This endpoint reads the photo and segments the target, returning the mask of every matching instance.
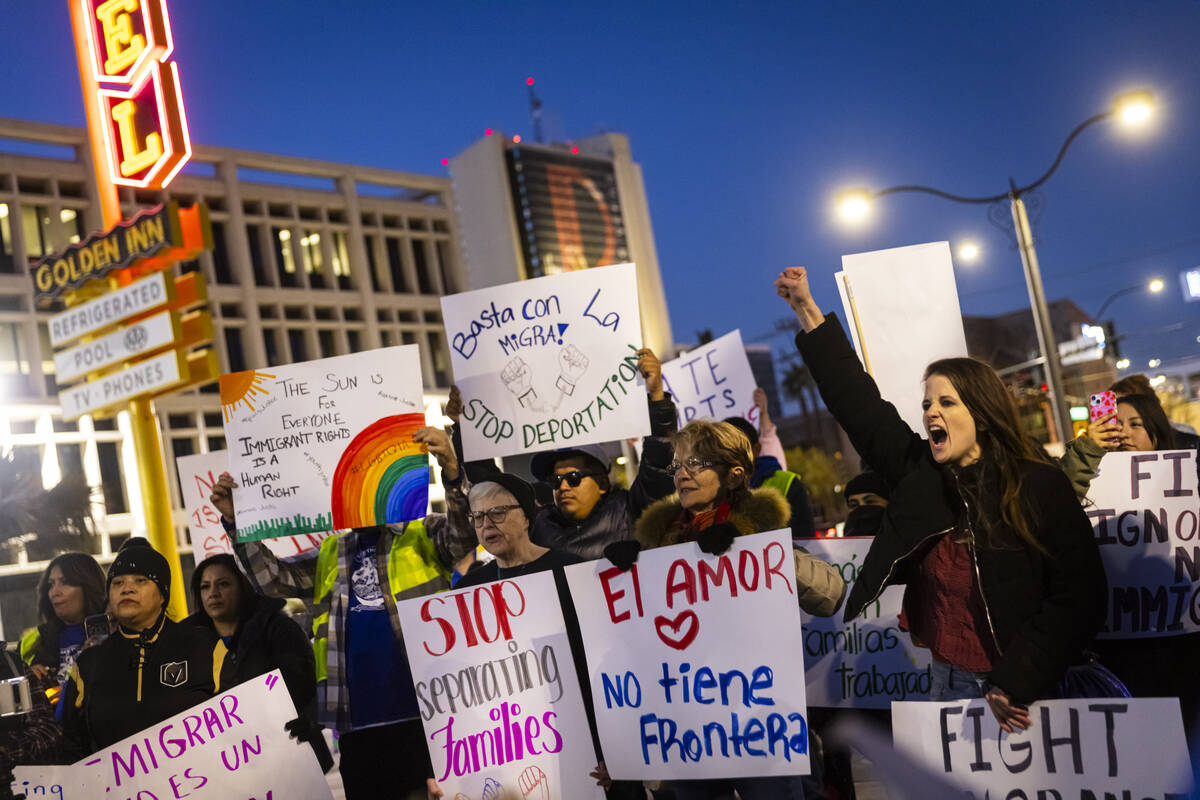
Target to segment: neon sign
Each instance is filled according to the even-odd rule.
[[[81,4],[87,24],[88,65],[98,85],[96,100],[105,123],[102,128],[109,171],[114,183],[137,188],[164,189],[190,157],[191,148],[179,85],[177,65],[169,59],[174,50],[165,0],[75,0]]]

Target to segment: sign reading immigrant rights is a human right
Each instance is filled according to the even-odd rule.
[[[473,460],[639,437],[649,434],[648,402],[637,364],[641,341],[635,265],[622,264],[575,271],[442,297],[441,301],[455,379],[463,395],[462,436],[466,458]]]
[[[1107,622],[1099,637],[1119,639],[1177,635],[1200,631],[1200,501],[1198,497],[1196,452],[1191,450],[1106,453],[1090,486],[1085,510],[1093,528],[1107,574],[1109,592]]]

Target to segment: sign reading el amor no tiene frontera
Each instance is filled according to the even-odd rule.
[[[435,776],[446,797],[489,798],[515,797],[530,800],[604,798],[604,793],[588,775],[597,762],[553,573],[540,573],[398,603],[397,607]]]
[[[233,798],[257,798],[261,800],[331,800],[332,796],[310,745],[290,738],[284,726],[297,715],[278,670],[254,678],[188,710],[102,750],[69,767],[19,768],[13,788],[26,791],[59,786],[62,794],[45,793],[48,797],[126,800],[165,800],[170,797],[194,800],[229,800]]]
[[[423,517],[427,513],[429,474],[427,446],[413,441],[413,434],[425,425],[422,383],[417,345],[405,345],[271,368],[267,371],[245,371],[220,376],[220,394],[224,412],[230,471],[238,487],[234,492],[239,539],[244,541],[402,522]]]
[[[840,612],[830,617],[811,617],[801,611],[804,629],[804,654],[807,700],[809,706],[823,707],[888,709],[892,701],[926,700],[931,686],[930,650],[913,645],[910,635],[900,630],[898,621],[904,590],[902,586],[890,586],[852,622],[844,623]],[[838,569],[850,591],[873,541],[872,537],[811,539],[804,543],[805,549]]]
[[[1108,617],[1100,638],[1135,638],[1175,635],[1200,631],[1200,500],[1198,496],[1196,452],[1189,450],[1137,452],[1115,452],[1106,454],[1100,463],[1099,473],[1091,483],[1085,510],[1094,527],[1095,538],[1103,558],[1109,586]]]
[[[462,433],[465,455],[472,460],[645,436],[649,431],[648,404],[636,361],[641,339],[635,268],[631,263],[576,271],[443,297],[441,301],[455,379],[463,395]]]
[[[643,551],[632,569],[622,573],[605,559],[571,566],[565,569],[584,641],[598,732],[608,771],[614,779],[691,779],[808,774],[809,770],[808,732],[803,671],[803,640],[789,530],[738,537],[729,552],[717,557],[704,554],[695,542]]]
[[[895,746],[935,773],[961,785],[964,798],[1044,800],[1100,800],[1110,798],[1191,798],[1192,779],[1177,698],[1092,698],[1088,699],[1039,701],[1030,707],[1031,726],[1026,730],[1009,734],[1002,732],[986,700],[939,702],[899,702],[892,705],[892,727]]]
[[[662,365],[663,386],[671,395],[678,409],[680,427],[695,418],[724,419],[728,417],[743,417],[758,427],[758,410],[753,401],[753,394],[756,384],[741,338],[740,331],[736,330]]]

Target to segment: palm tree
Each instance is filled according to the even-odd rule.
[[[95,537],[88,524],[90,517],[89,489],[81,474],[69,474],[49,491],[43,488],[38,458],[33,453],[23,454],[14,453],[0,457],[0,548],[9,550],[23,540],[29,559],[36,561],[45,560],[69,549],[95,553]]]
[[[786,395],[800,402],[806,438],[809,444],[814,444],[819,440],[815,434],[813,413],[817,407],[815,383],[807,366],[798,362],[792,364],[785,373],[782,379],[781,387]]]

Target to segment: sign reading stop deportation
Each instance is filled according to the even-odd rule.
[[[415,432],[426,425],[418,347],[406,345],[272,368],[268,371],[245,371],[220,376],[220,396],[224,411],[230,471],[238,487],[234,492],[239,540],[245,541],[403,522],[423,517],[427,513],[429,476],[427,445],[414,441]]]
[[[1097,798],[1191,798],[1192,781],[1178,700],[1174,698],[1094,698],[1086,699],[1041,701],[1030,707],[1031,727],[1011,734],[1003,732],[985,700],[942,702],[897,702],[891,707],[894,746],[931,771],[961,785],[964,798],[1019,798],[1053,800]]]
[[[790,530],[739,537],[728,552],[718,557],[705,554],[693,543],[642,551],[632,569],[624,573],[605,560],[570,566],[566,572],[580,621],[599,735],[608,771],[614,779],[695,779],[808,774],[809,762],[801,622],[796,590]]]
[[[446,797],[490,798],[517,797],[533,800],[604,798],[604,793],[588,775],[597,763],[553,573],[544,572],[396,604],[435,775]]]
[[[1108,617],[1100,638],[1136,638],[1175,635],[1200,631],[1200,503],[1197,493],[1197,467],[1195,450],[1107,453],[1101,462],[1099,473],[1091,483],[1086,510],[1105,565],[1109,588]]]
[[[804,628],[804,653],[807,699],[809,706],[887,709],[892,701],[927,700],[931,682],[930,650],[913,646],[910,635],[899,629],[898,621],[904,590],[902,586],[890,586],[851,623],[844,623],[840,613],[830,617],[812,617],[801,612]],[[873,540],[872,536],[844,538],[816,539],[805,542],[805,549],[838,569],[850,592]]]
[[[641,336],[634,264],[620,264],[577,271],[443,297],[441,301],[455,379],[463,394],[462,434],[465,453],[470,460],[645,436],[649,431],[647,400],[637,365]]]

